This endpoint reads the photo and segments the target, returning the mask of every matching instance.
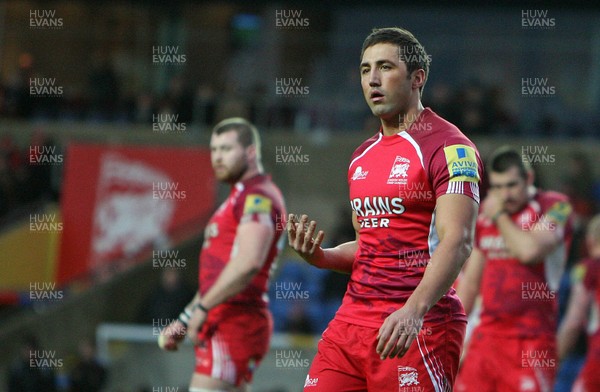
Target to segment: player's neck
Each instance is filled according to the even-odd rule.
[[[250,166],[239,179],[238,182],[243,182],[258,175],[263,173],[262,167],[258,166]]]
[[[412,124],[416,121],[421,113],[424,109],[422,104],[419,100],[417,104],[412,106],[404,113],[399,114],[397,117],[389,121],[381,118],[382,129],[385,136],[391,136],[401,132],[409,129]]]

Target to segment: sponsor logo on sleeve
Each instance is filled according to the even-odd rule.
[[[456,144],[444,148],[444,152],[451,183],[456,181],[477,183],[479,180],[478,164],[475,151],[472,147],[466,145]]]
[[[256,194],[251,194],[246,197],[243,214],[266,213],[270,213],[272,205],[272,200],[262,195]]]
[[[571,205],[567,202],[561,201],[562,202],[557,202],[547,211],[546,216],[549,219],[554,221],[559,224],[565,224],[568,218],[572,211]]]
[[[571,278],[572,284],[574,284],[579,283],[583,281],[586,275],[587,271],[587,266],[584,264],[580,264],[576,266],[575,266],[571,274]]]

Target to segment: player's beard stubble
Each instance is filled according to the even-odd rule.
[[[248,170],[248,162],[243,161],[238,165],[236,165],[230,168],[225,167],[221,173],[215,171],[215,175],[219,181],[226,183],[233,184],[239,181]]]

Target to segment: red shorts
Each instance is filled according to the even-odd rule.
[[[248,383],[252,381],[253,372],[268,351],[270,339],[273,328],[273,322],[270,312],[266,309],[257,308],[251,312],[246,307],[234,306],[216,308],[209,313],[209,317],[199,332],[199,345],[195,347],[195,353],[196,359],[195,372],[238,386],[243,382]]]
[[[324,332],[318,346],[318,351],[309,370],[304,387],[304,392],[348,392],[353,391],[402,392],[451,391],[457,370],[467,322],[459,321],[433,325],[425,325],[417,338],[403,357],[381,360],[376,351],[378,328],[360,326],[333,319]]]
[[[597,359],[593,360],[586,359],[586,361],[577,379],[574,384],[572,391],[575,392],[591,392],[600,390],[600,363]]]
[[[540,391],[552,391],[558,364],[556,353],[555,339],[549,337],[523,338],[503,337],[479,331],[476,329],[473,333],[456,382],[455,390],[459,392],[476,391],[474,392],[521,391],[531,392]]]

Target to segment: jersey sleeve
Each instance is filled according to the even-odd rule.
[[[236,218],[240,223],[255,222],[266,224],[273,227],[274,205],[273,201],[268,195],[256,192],[250,191],[241,195],[240,196],[239,200],[234,208],[234,214]]]
[[[575,268],[580,268],[579,275],[580,275],[580,279],[583,283],[584,287],[589,291],[595,291],[598,286],[598,273],[599,269],[596,261],[590,259],[579,265]]]
[[[543,213],[543,218],[548,224],[544,226],[550,228],[556,231],[557,235],[561,238],[565,236],[565,231],[571,220],[572,210],[572,206],[566,199],[558,198],[550,198],[546,203]]]
[[[463,194],[472,198],[478,203],[480,202],[479,187],[482,167],[480,158],[478,152],[472,145],[458,143],[448,143],[441,148],[436,150],[431,159],[431,163],[432,185],[437,198],[445,194]]]

